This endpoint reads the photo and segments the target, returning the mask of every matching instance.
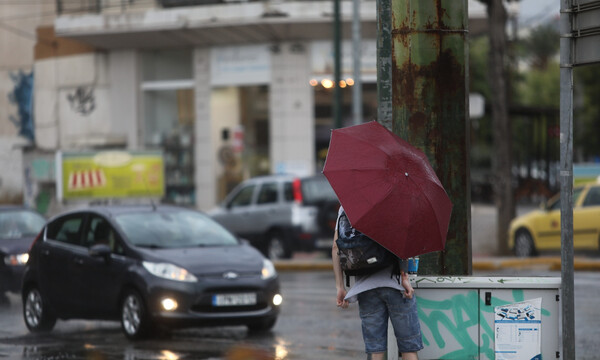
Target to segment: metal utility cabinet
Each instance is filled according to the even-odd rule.
[[[496,359],[495,342],[497,334],[501,329],[495,323],[495,307],[510,304],[519,303],[541,298],[541,324],[540,329],[542,359],[554,359],[561,358],[559,337],[560,301],[561,278],[557,277],[427,277],[414,276],[411,280],[417,297],[419,317],[424,345],[424,349],[419,352],[419,359]],[[393,331],[389,324],[388,339],[388,360],[398,360],[398,350]],[[518,354],[513,358],[518,359]]]

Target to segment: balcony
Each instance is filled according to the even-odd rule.
[[[286,41],[305,41],[331,39],[333,35],[333,1],[267,1],[237,2],[217,0],[134,0],[81,0],[78,4],[72,0],[58,0],[60,13],[55,22],[55,31],[57,36],[74,39],[102,49],[150,49],[172,47],[197,47],[242,44],[275,43]],[[376,38],[376,0],[361,1],[362,38]],[[351,34],[352,8],[352,0],[341,1],[342,34]]]

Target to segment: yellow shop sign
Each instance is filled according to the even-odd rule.
[[[164,197],[164,166],[162,153],[158,151],[103,151],[101,152],[86,152],[58,153],[56,162],[58,167],[57,175],[62,178],[56,183],[60,183],[59,194],[64,199],[89,198],[116,198],[139,197]]]

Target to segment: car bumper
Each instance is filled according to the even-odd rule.
[[[162,282],[152,287],[147,295],[147,303],[151,316],[155,322],[171,327],[206,326],[247,325],[255,322],[277,317],[279,313],[279,306],[273,305],[273,297],[280,292],[278,278],[265,281],[260,279],[236,281],[224,285],[222,281],[204,281],[194,284],[184,283]],[[256,303],[252,305],[228,306],[216,306],[213,300],[216,295],[229,294],[250,294],[256,294]],[[160,303],[167,298],[174,300],[177,304],[177,309],[170,311],[165,310]]]

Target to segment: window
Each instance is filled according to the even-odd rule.
[[[583,188],[577,188],[573,189],[573,197],[572,201],[574,207],[576,204],[582,192]],[[557,197],[555,201],[555,202],[549,204],[548,209],[551,210],[561,210],[560,199],[560,197]]]
[[[45,219],[39,214],[26,210],[8,210],[0,212],[0,238],[4,239],[13,238],[20,238],[26,236],[36,236],[45,224]]]
[[[293,186],[292,182],[285,182],[284,185],[284,198],[286,202],[292,202],[294,199],[294,195]]]
[[[230,202],[229,205],[230,207],[247,206],[251,204],[252,199],[252,195],[254,191],[255,186],[254,185],[250,185],[241,189],[233,198]]]
[[[194,211],[181,210],[170,212],[157,212],[127,213],[116,216],[115,220],[130,243],[136,246],[154,248],[196,248],[200,246],[230,246],[239,244],[237,239],[227,230],[207,216]]]
[[[111,224],[105,219],[99,216],[93,216],[90,221],[85,236],[85,245],[89,247],[98,244],[104,244],[108,245],[113,253],[122,254],[123,252],[123,248],[119,240],[117,232],[113,228]]]
[[[83,215],[81,214],[65,217],[58,219],[48,225],[47,237],[50,239],[65,243],[77,245],[81,245],[80,229],[83,222]]]
[[[157,50],[144,52],[142,56],[142,77],[145,82],[157,81],[174,80],[193,79],[192,53],[190,49],[178,49],[170,50]]]
[[[258,204],[266,204],[277,203],[277,184],[275,183],[267,183],[262,185],[258,196],[257,203]]]
[[[600,206],[600,187],[591,187],[584,201],[583,206]]]
[[[142,57],[142,73],[143,81],[141,85],[143,93],[144,139],[145,146],[151,148],[159,148],[164,151],[165,167],[165,187],[166,197],[168,202],[186,206],[195,204],[194,165],[194,124],[195,120],[194,89],[194,80],[192,60],[192,51],[187,50],[162,50],[145,52]]]

